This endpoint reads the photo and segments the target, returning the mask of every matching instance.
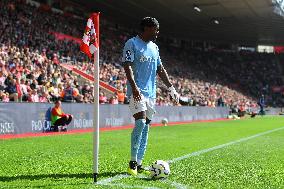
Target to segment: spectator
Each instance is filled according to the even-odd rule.
[[[52,126],[54,131],[57,132],[59,131],[59,127],[61,126],[62,127],[60,131],[68,131],[67,130],[67,124],[68,126],[71,122],[73,118],[74,117],[70,114],[65,114],[62,110],[61,106],[61,102],[62,101],[58,100],[56,102],[55,100],[55,105],[52,109],[51,114],[51,118]]]
[[[100,92],[99,97],[99,103],[101,104],[105,104],[107,102],[107,98],[104,93],[105,92]]]
[[[40,102],[48,103],[52,101],[50,101],[50,97],[48,93],[48,92],[44,92],[40,95],[39,99],[39,103]]]
[[[39,98],[38,94],[37,89],[34,89],[30,91],[28,99],[28,102],[39,102]]]
[[[23,93],[21,89],[20,83],[20,79],[16,79],[16,88],[18,96],[18,101],[21,102],[22,102],[22,99]]]
[[[32,89],[39,89],[45,86],[54,101],[58,98],[64,89],[61,84],[66,84],[68,80],[71,85],[77,85],[73,75],[60,66],[62,62],[69,66],[74,66],[90,75],[94,72],[94,67],[84,55],[78,51],[79,47],[76,42],[65,40],[57,40],[52,32],[63,33],[74,37],[81,38],[85,23],[71,17],[67,18],[50,12],[46,12],[30,6],[21,1],[13,1],[1,0],[0,5],[0,31],[4,31],[0,37],[0,80],[5,88],[15,79],[24,79],[26,88],[21,80],[20,86],[23,102]],[[284,55],[279,55],[264,53],[232,52],[213,49],[202,50],[196,47],[192,47],[191,42],[184,41],[184,46],[171,48],[166,37],[158,41],[162,58],[168,67],[168,71],[177,90],[184,97],[190,99],[188,104],[199,106],[207,105],[238,106],[245,104],[248,109],[256,105],[259,93],[265,94],[266,100],[266,105],[283,105],[281,95],[272,94],[272,86],[283,86],[279,62],[284,60]],[[104,20],[104,31],[101,42],[100,67],[100,79],[118,89],[126,90],[126,78],[123,69],[120,64],[120,49],[129,35],[127,32],[109,27],[112,23]],[[91,103],[93,102],[93,93],[89,94],[89,83],[80,92],[74,87],[79,96],[70,95],[73,101]],[[173,105],[168,97],[166,87],[157,93],[163,98],[156,100],[161,105]],[[104,94],[100,101],[104,103],[110,102]],[[7,4],[14,4],[15,10],[10,9]],[[117,93],[120,105],[123,97]],[[85,83],[80,83],[81,87]],[[79,27],[71,27],[75,25]]]
[[[3,83],[4,82],[0,81],[0,91],[5,91],[5,87],[6,88]]]
[[[223,107],[224,107],[225,104],[224,103],[223,97],[221,95],[218,99],[217,105]]]
[[[122,89],[121,87],[117,92],[118,102],[120,104],[124,104],[125,100],[125,94]]]
[[[10,101],[9,97],[9,93],[2,93],[2,102],[9,102]]]
[[[28,87],[25,83],[25,81],[26,80],[22,79],[20,81],[20,86],[22,93],[22,101],[27,101],[28,99]]]
[[[68,80],[66,88],[62,91],[61,96],[63,102],[75,102],[76,97],[78,96],[78,92],[77,89],[76,89],[72,87],[70,82]]]
[[[5,79],[5,75],[4,75],[2,70],[0,70],[0,83],[3,84],[4,84],[6,77]],[[0,63],[0,65],[1,65],[1,64]]]
[[[118,104],[118,99],[116,95],[114,97],[113,95],[110,99],[110,102],[108,103],[113,104]]]
[[[9,80],[8,79],[7,85],[8,83],[6,90],[7,91],[9,95],[9,99],[11,100],[11,98],[14,102],[18,102],[18,94],[16,85],[16,81],[13,79]]]
[[[47,90],[53,102],[54,101],[59,100],[60,96],[59,91],[58,84],[57,84],[54,86],[53,87],[49,81],[46,86],[47,88]]]

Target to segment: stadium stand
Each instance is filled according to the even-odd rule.
[[[74,102],[93,103],[92,79],[82,80],[82,76],[91,78],[94,67],[92,63],[79,49],[78,39],[83,35],[85,20],[53,13],[40,7],[36,8],[21,1],[15,1],[1,0],[0,5],[0,44],[0,101],[4,102],[15,101],[20,102],[24,101],[31,102],[51,102],[61,97],[69,82],[78,94],[74,98]],[[257,106],[257,99],[261,94],[265,94],[267,103],[274,106],[283,104],[280,96],[273,93],[272,86],[283,86],[282,69],[280,65],[281,55],[273,54],[242,51],[238,52],[227,51],[217,48],[199,48],[186,45],[175,47],[169,45],[168,40],[165,36],[161,36],[159,43],[162,60],[169,73],[176,88],[182,97],[182,105],[215,107],[216,106],[244,107],[248,109]],[[100,94],[100,102],[118,104],[118,95],[127,104],[127,99],[125,95],[126,87],[126,77],[121,62],[121,52],[124,43],[132,34],[125,31],[107,20],[103,20],[101,28],[100,80],[113,92],[118,89],[112,96],[106,95],[102,90]],[[157,105],[173,105],[165,87],[158,89]],[[77,69],[76,75],[72,70]]]

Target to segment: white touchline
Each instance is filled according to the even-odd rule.
[[[250,140],[251,139],[259,137],[264,135],[284,129],[284,127],[279,128],[270,130],[247,137],[243,138],[223,144],[206,149],[202,150],[187,154],[183,156],[172,159],[167,161],[169,163],[174,163],[185,159],[203,154],[208,152],[226,147],[232,145]],[[107,178],[99,181],[97,184],[106,185],[107,185],[112,182],[126,178],[132,177],[129,175],[125,174],[121,174],[113,177]]]
[[[277,131],[284,129],[284,127],[280,127],[282,128],[279,128],[267,131],[254,135],[237,140],[227,143],[212,147],[213,148],[210,148],[198,151],[176,158],[167,161],[168,163],[172,163],[189,158],[190,157],[197,156],[201,154],[209,152],[215,150],[219,149],[232,145],[246,141],[257,137],[261,136]]]

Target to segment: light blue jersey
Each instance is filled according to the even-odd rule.
[[[123,51],[123,62],[131,62],[135,81],[143,96],[150,98],[156,98],[156,75],[157,67],[162,64],[160,59],[158,46],[154,43],[152,41],[148,42],[143,41],[138,35],[128,40],[125,44]],[[131,87],[128,81],[127,90],[127,97],[132,95]]]

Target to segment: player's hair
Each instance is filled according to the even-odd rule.
[[[150,17],[146,17],[142,19],[140,23],[140,28],[143,32],[144,30],[144,28],[147,27],[159,27],[159,23],[156,18]]]

